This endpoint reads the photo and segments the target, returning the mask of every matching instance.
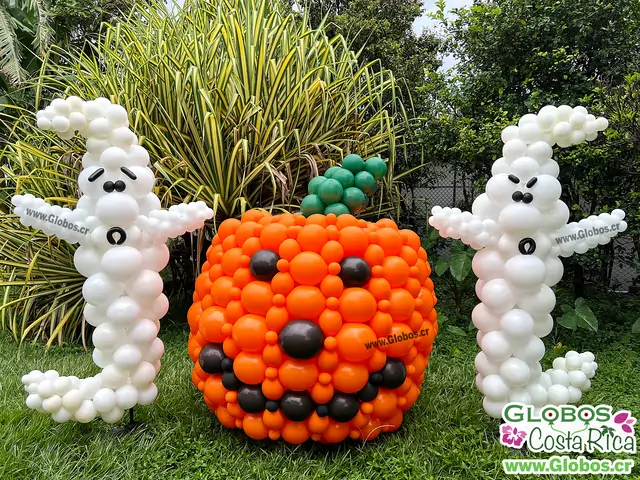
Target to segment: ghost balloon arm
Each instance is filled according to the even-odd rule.
[[[184,203],[170,207],[168,210],[152,210],[147,217],[140,219],[140,224],[144,231],[153,237],[156,241],[163,242],[170,238],[174,238],[203,227],[205,220],[213,218],[213,210],[207,207],[204,202],[200,201],[186,204]]]
[[[611,213],[603,213],[597,216],[591,216],[578,222],[572,222],[555,232],[552,236],[555,243],[559,249],[559,254],[564,257],[568,257],[575,253],[581,254],[600,245],[604,245],[610,242],[612,238],[623,232],[627,229],[627,224],[624,220],[626,213],[618,208]]]
[[[479,216],[467,211],[464,212],[457,208],[441,207],[437,206],[432,208],[432,215],[429,219],[429,224],[437,230],[443,238],[447,238],[460,239],[464,244],[469,245],[476,250],[497,243],[500,233],[499,226],[491,219],[481,219]]]
[[[80,209],[73,210],[65,207],[55,206],[48,203],[44,200],[36,197],[30,194],[24,195],[16,195],[11,199],[14,206],[14,214],[18,216],[21,224],[25,226],[40,230],[48,236],[55,236],[72,244],[80,242],[86,230],[83,224],[87,217],[86,212]]]

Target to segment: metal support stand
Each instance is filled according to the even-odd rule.
[[[140,428],[145,426],[145,424],[141,422],[136,422],[134,419],[134,410],[132,407],[129,411],[129,422],[122,427],[116,428],[113,429],[113,434],[117,436],[128,434]]]

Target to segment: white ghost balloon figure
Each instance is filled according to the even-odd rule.
[[[87,278],[83,286],[83,296],[86,301],[84,313],[87,322],[96,327],[92,337],[95,348],[92,357],[102,372],[90,378],[63,377],[54,371],[33,371],[21,378],[28,395],[26,402],[29,407],[50,414],[57,423],[73,420],[85,423],[99,416],[110,424],[122,419],[125,410],[154,402],[158,393],[155,380],[164,350],[163,342],[157,337],[161,318],[167,313],[168,299],[163,294],[163,283],[159,273],[169,262],[166,240],[203,227],[205,220],[213,217],[213,211],[203,202],[184,204],[161,211],[159,198],[153,193],[154,179],[146,149],[138,145],[137,137],[129,128],[127,110],[105,98],[85,102],[77,97],[54,100],[49,107],[37,113],[37,125],[44,130],[55,130],[62,139],[70,139],[77,133],[86,138],[87,152],[84,156],[78,182],[82,195],[75,210],[53,206],[30,194],[13,196],[12,203],[22,224],[79,245],[74,257],[74,263],[79,273]]]
[[[503,406],[510,402],[529,404],[538,409],[547,404],[559,405],[578,402],[588,388],[598,366],[591,352],[579,354],[573,351],[554,361],[552,369],[543,372],[540,363],[546,349],[541,339],[552,331],[554,323],[551,314],[557,300],[551,288],[561,280],[564,271],[560,256],[567,257],[610,242],[612,237],[626,230],[625,212],[617,210],[568,224],[569,209],[560,199],[559,166],[553,159],[553,146],[567,147],[596,139],[598,131],[607,129],[608,120],[590,115],[584,107],[546,106],[536,115],[530,114],[521,118],[519,125],[506,127],[502,133],[503,157],[495,161],[485,192],[475,199],[471,213],[454,208],[434,206],[428,223],[440,232],[440,236],[458,239],[477,250],[472,265],[477,278],[476,292],[481,302],[473,309],[472,320],[478,331],[478,342],[482,351],[476,357],[476,386],[484,396],[483,407],[491,417],[501,418]]]

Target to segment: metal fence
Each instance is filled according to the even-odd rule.
[[[405,225],[423,236],[427,233],[428,223],[428,217],[433,206],[460,206],[465,203],[470,204],[478,193],[472,193],[472,186],[464,183],[463,179],[459,177],[453,169],[443,169],[435,173],[435,180],[431,186],[409,189],[404,192],[405,204],[407,208],[402,220]],[[602,287],[621,293],[627,293],[633,288],[638,288],[640,284],[640,265],[633,241],[629,235],[622,233],[612,241],[614,247],[610,253],[614,255],[613,263],[610,276],[607,284],[601,284]],[[594,271],[588,276],[592,278],[598,277]]]

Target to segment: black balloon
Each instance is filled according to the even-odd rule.
[[[405,365],[400,359],[394,358],[387,358],[386,364],[379,373],[381,374],[382,378],[381,386],[390,389],[394,389],[400,387],[405,382],[407,373]]]
[[[308,320],[295,320],[286,324],[280,333],[279,340],[284,352],[290,357],[298,359],[309,359],[314,357],[321,351],[325,339],[321,328],[313,322]]]
[[[328,405],[330,417],[338,422],[345,423],[351,421],[357,414],[360,407],[360,403],[355,395],[351,395],[336,391]]]
[[[370,373],[369,381],[372,385],[377,386],[381,385],[383,380],[383,378],[380,372],[376,372],[371,374]]]
[[[249,267],[252,274],[256,279],[263,281],[269,281],[278,273],[277,262],[281,259],[275,251],[263,249],[255,252],[250,261]]]
[[[327,405],[319,405],[316,409],[316,414],[320,417],[325,417],[329,415],[329,409]]]
[[[243,385],[241,381],[237,378],[233,371],[225,371],[222,375],[222,383],[225,388],[229,390],[233,390],[234,391],[239,389]]]
[[[221,373],[223,371],[222,362],[227,358],[224,352],[221,344],[211,343],[203,347],[199,355],[199,362],[200,366],[204,372],[211,374]]]
[[[233,370],[233,360],[227,357],[222,360],[221,365],[222,370],[226,372],[232,372]]]
[[[267,400],[263,393],[260,386],[254,386],[242,385],[238,391],[238,403],[243,410],[248,413],[260,413],[264,411],[266,407]]]
[[[280,408],[284,416],[291,421],[303,421],[311,415],[315,409],[316,405],[309,392],[303,392],[287,391],[280,400]]]
[[[339,276],[342,280],[345,287],[362,287],[368,282],[371,276],[371,270],[368,263],[363,258],[351,256],[343,259],[340,263],[341,270]]]
[[[358,392],[357,395],[360,400],[364,402],[369,402],[376,398],[378,394],[378,387],[369,382],[368,382],[363,389]]]
[[[268,400],[266,403],[266,409],[270,412],[276,412],[279,408],[279,403],[278,401]]]

